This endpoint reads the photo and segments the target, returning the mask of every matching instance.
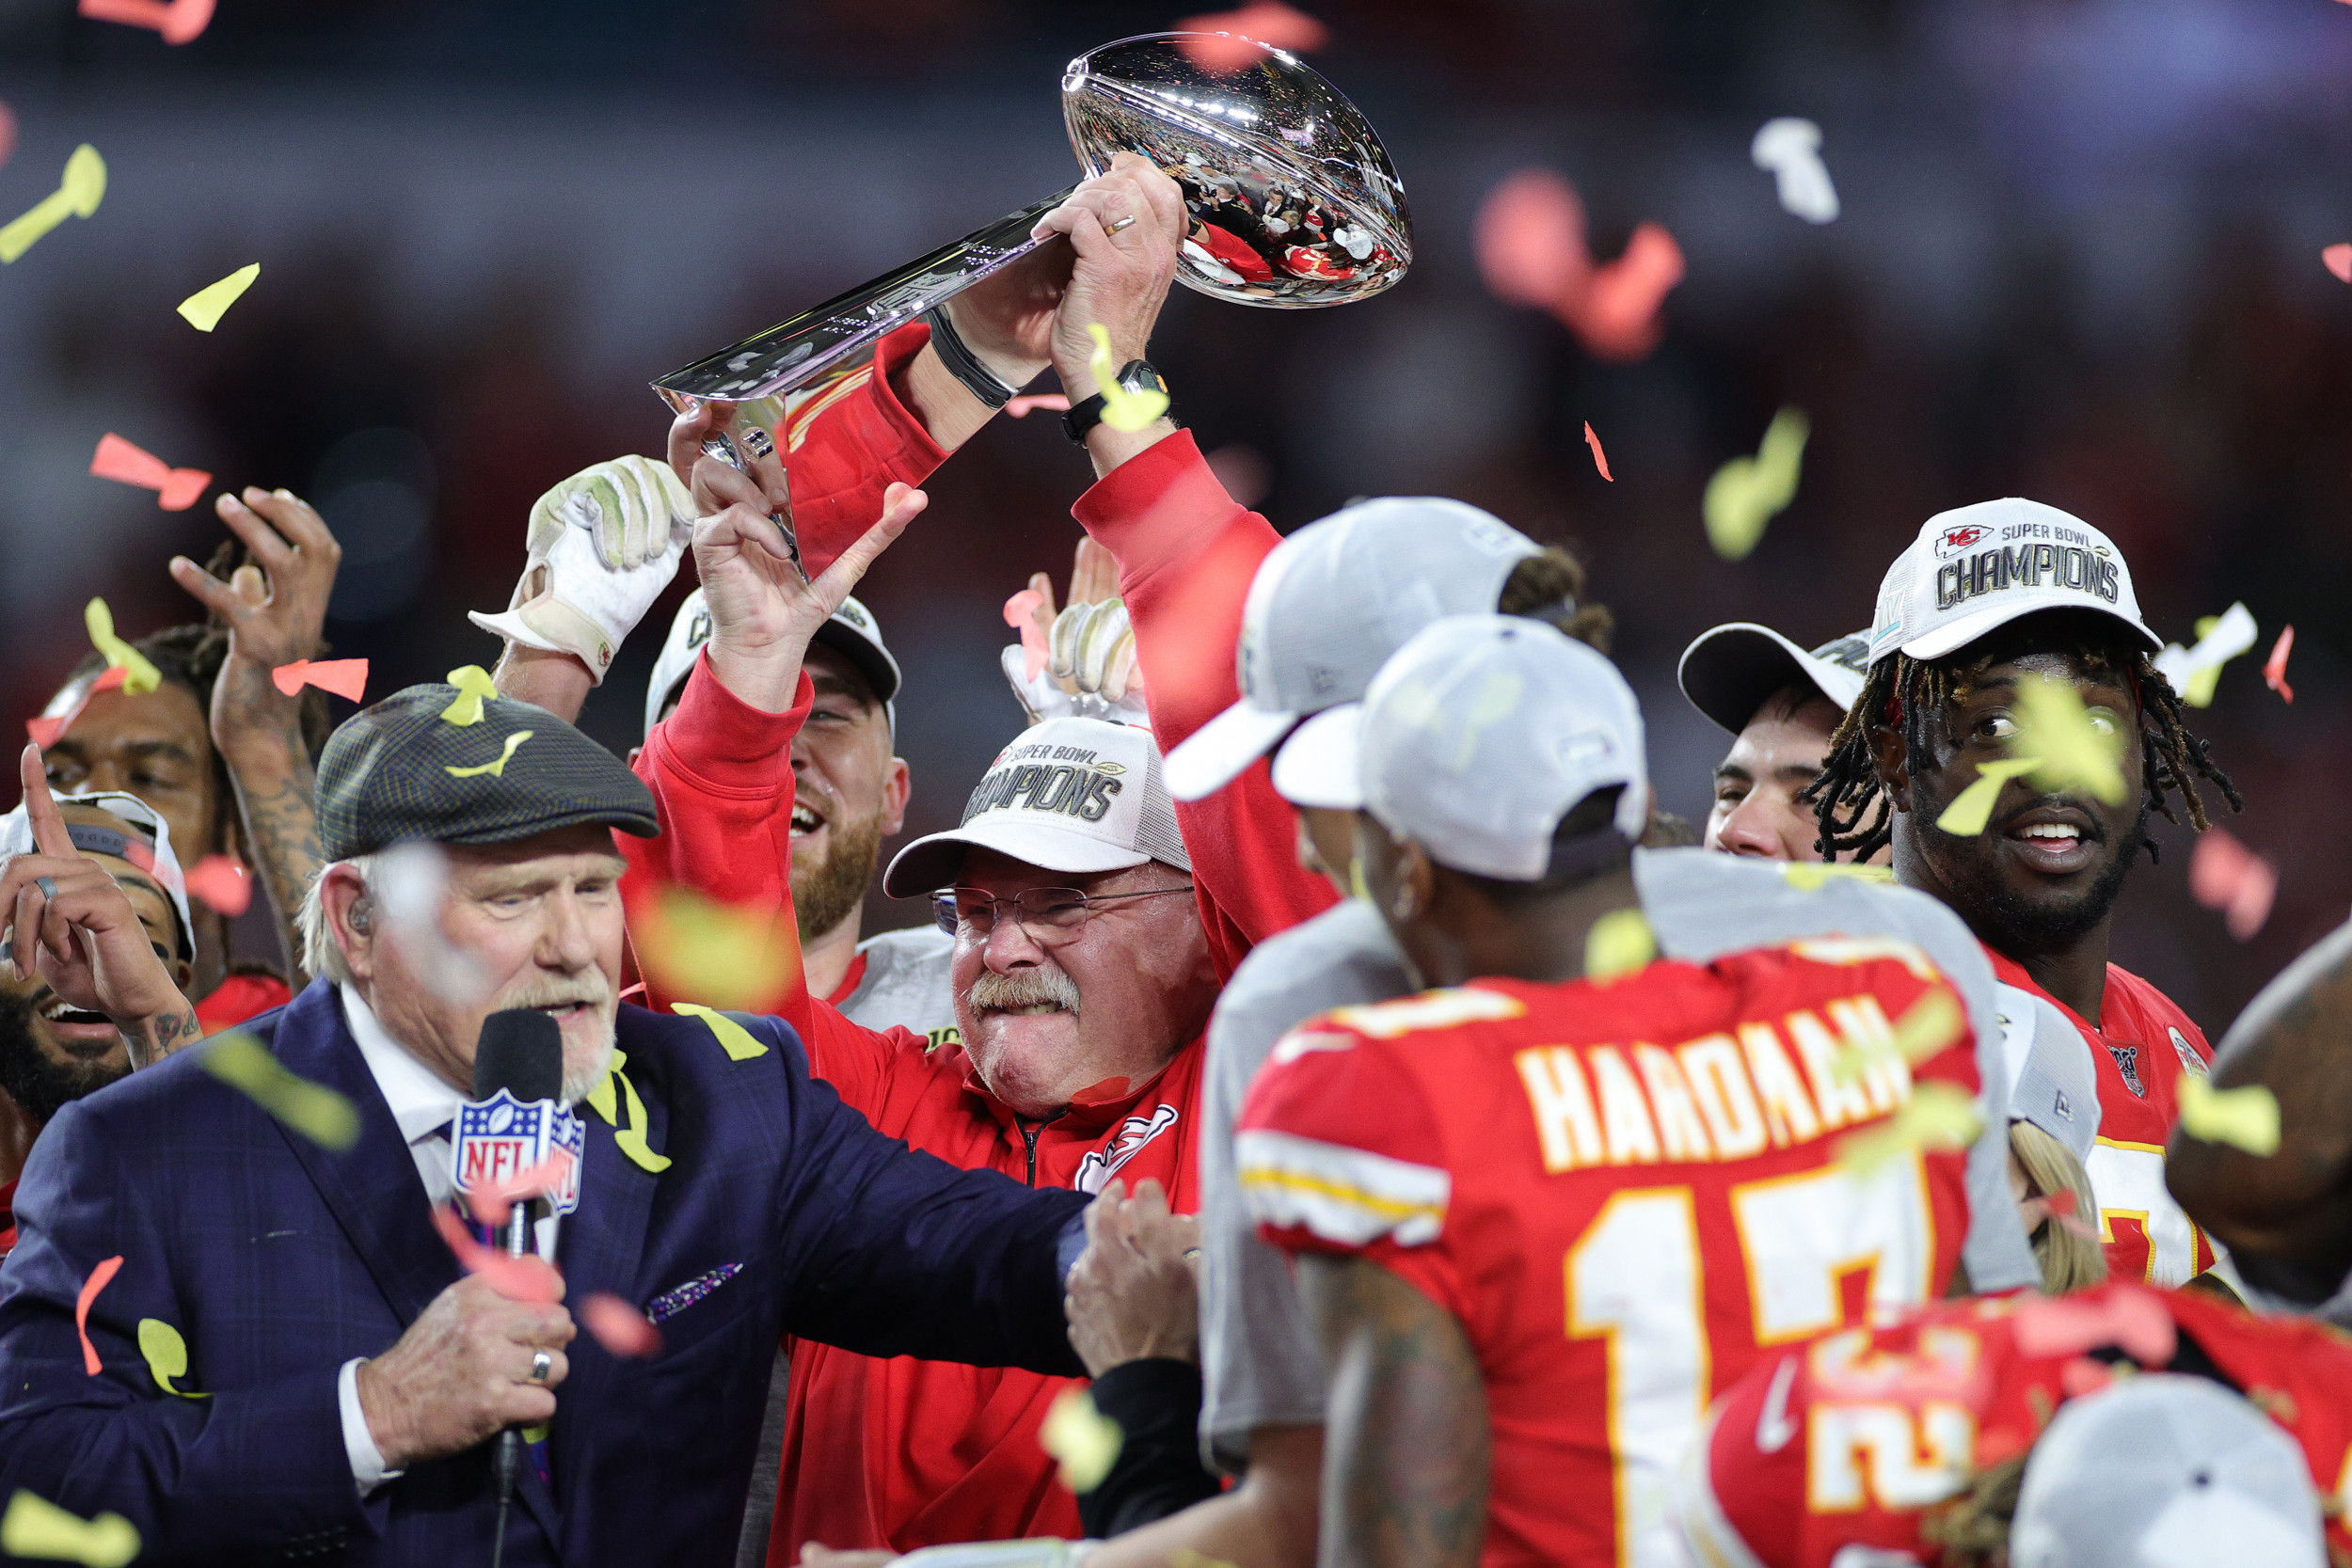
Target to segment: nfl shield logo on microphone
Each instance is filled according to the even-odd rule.
[[[577,1207],[581,1159],[584,1154],[584,1127],[570,1110],[547,1101],[519,1101],[502,1088],[489,1101],[461,1104],[453,1133],[453,1164],[456,1190],[466,1193],[493,1188],[548,1161],[560,1148],[572,1156],[548,1199],[554,1213],[571,1213]]]

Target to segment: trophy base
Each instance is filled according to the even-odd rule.
[[[688,414],[706,401],[747,402],[787,394],[872,351],[879,340],[1041,245],[1029,230],[1072,193],[1067,188],[756,335],[656,380],[652,385],[675,411]]]

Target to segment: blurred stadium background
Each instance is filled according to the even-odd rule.
[[[1311,57],[1381,129],[1412,199],[1418,260],[1405,283],[1371,304],[1311,313],[1249,311],[1178,292],[1153,347],[1177,405],[1235,487],[1288,530],[1361,493],[1453,493],[1584,554],[1646,708],[1662,801],[1697,821],[1724,740],[1676,694],[1672,661],[1694,633],[1722,619],[1762,619],[1810,643],[1866,625],[1882,568],[1931,511],[2007,493],[2080,513],[2123,546],[2153,625],[2172,639],[2242,597],[2264,628],[2199,723],[2249,799],[2233,830],[2282,869],[2278,912],[2245,946],[2185,894],[2184,832],[2129,890],[2118,953],[2219,1033],[2253,989],[2352,900],[2352,826],[2336,800],[2352,755],[2352,293],[2321,267],[2321,247],[2352,237],[2352,12],[2328,0],[1333,0],[1330,46]],[[102,593],[133,635],[188,616],[163,562],[225,537],[207,506],[176,515],[86,469],[106,430],[226,483],[293,487],[319,504],[347,549],[330,633],[337,654],[373,659],[374,693],[496,655],[461,611],[505,603],[531,499],[571,470],[626,450],[658,453],[666,420],[645,380],[1070,182],[1056,83],[1071,55],[1185,13],[1103,0],[231,0],[195,44],[74,18],[71,0],[0,6],[0,91],[21,131],[0,185],[7,216],[46,195],[74,144],[95,143],[112,176],[99,214],[63,227],[0,276],[0,671],[9,723],[33,713],[85,647],[80,605]],[[1065,578],[1088,466],[1046,418],[993,424],[932,483],[933,508],[866,592],[908,673],[901,742],[917,782],[910,833],[946,825],[1019,715],[996,671],[1001,603],[1036,568]],[[1645,219],[1665,224],[1689,259],[1661,348],[1635,365],[1598,364],[1553,320],[1489,298],[1471,245],[1478,201],[1506,173],[1553,167],[1581,190],[1604,259]],[[1701,534],[1701,488],[1786,404],[1812,416],[1801,491],[1748,561],[1720,562]],[[1818,230],[1785,214],[1747,150],[1757,125],[1781,114],[1818,120],[1845,215]],[[637,741],[644,674],[681,583],[589,706],[587,727],[616,748]],[[172,313],[185,293],[255,260],[262,279],[207,338]],[[2292,708],[2262,687],[2260,657],[2282,623],[2296,625]],[[1616,483],[1600,481],[1581,436],[1588,420],[1605,441]],[[876,925],[914,924],[921,910],[877,900]]]

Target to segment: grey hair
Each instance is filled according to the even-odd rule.
[[[321,868],[308,886],[297,918],[304,969],[312,975],[341,986],[353,978],[343,953],[334,939],[326,912],[324,890],[328,872],[337,864],[347,868],[356,875],[370,896],[375,889],[378,855],[373,853],[352,857]]]

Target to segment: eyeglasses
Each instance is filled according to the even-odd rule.
[[[1070,931],[1081,926],[1104,905],[1119,901],[1194,892],[1193,883],[1181,886],[1105,895],[1092,895],[1072,887],[1029,888],[1009,898],[997,898],[975,888],[961,887],[940,890],[932,895],[935,919],[941,928],[950,934],[969,933],[982,939],[992,933],[1000,911],[1009,907],[1015,921],[1031,931]]]

